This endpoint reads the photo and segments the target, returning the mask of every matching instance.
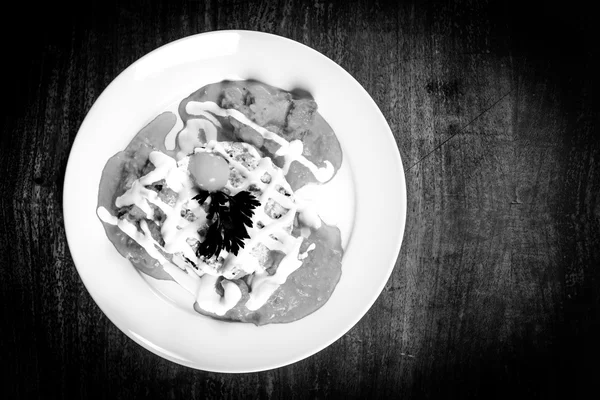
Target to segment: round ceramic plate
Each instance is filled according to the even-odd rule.
[[[399,252],[404,229],[406,210],[405,178],[399,153],[391,131],[378,107],[360,84],[338,65],[318,52],[291,40],[268,34],[244,31],[220,31],[187,37],[159,48],[134,63],[117,77],[100,96],[87,115],[74,142],[67,167],[64,191],[64,217],[68,242],[75,264],[84,284],[97,304],[114,324],[137,343],[164,358],[197,369],[221,372],[250,372],[270,369],[296,362],[321,350],[339,338],[355,325],[379,296],[392,271]],[[328,302],[313,314],[295,322],[257,327],[251,324],[221,322],[189,311],[162,295],[125,259],[121,257],[107,238],[96,213],[98,186],[103,168],[110,157],[124,148],[138,131],[160,113],[200,87],[225,79],[256,79],[283,89],[304,88],[313,95],[323,116],[337,133],[354,182],[355,217],[352,235],[343,258],[341,279]],[[332,198],[330,202],[345,202],[345,198]]]

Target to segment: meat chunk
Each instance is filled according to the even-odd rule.
[[[235,109],[241,112],[247,117],[259,125],[274,131],[279,132],[286,122],[287,115],[292,104],[292,98],[290,93],[284,92],[271,92],[261,85],[251,83],[241,88],[235,86],[224,88],[220,103],[221,107],[229,109]]]
[[[317,105],[312,99],[300,99],[298,100],[294,100],[286,119],[286,134],[293,136],[292,139],[301,139],[301,137],[295,137],[302,134],[302,131],[308,130],[314,119],[314,115],[317,109]]]
[[[265,205],[264,208],[265,212],[270,218],[274,219],[278,219],[285,215],[289,210],[281,205],[277,202],[272,199],[269,199]]]
[[[222,108],[231,109],[241,110],[243,107],[247,106],[253,102],[253,98],[249,91],[245,88],[241,88],[235,86],[231,87],[224,88],[220,104]]]
[[[262,86],[258,86],[253,90],[254,102],[249,107],[252,113],[252,118],[256,123],[269,129],[278,129],[285,125],[286,119],[292,102],[291,95],[285,92],[279,92],[274,95],[270,93]]]

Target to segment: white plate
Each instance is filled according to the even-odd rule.
[[[84,284],[97,304],[115,325],[136,342],[160,356],[180,364],[203,370],[222,372],[250,372],[270,369],[292,363],[316,353],[339,338],[357,323],[373,304],[389,278],[398,255],[404,230],[406,207],[405,178],[399,153],[391,131],[378,107],[360,84],[338,65],[318,52],[291,40],[269,34],[245,31],[219,31],[187,37],[159,48],[134,63],[117,77],[100,96],[87,115],[74,142],[67,167],[64,190],[64,215],[67,237],[72,256]],[[107,238],[96,214],[98,185],[103,167],[111,156],[124,148],[138,131],[169,105],[206,84],[232,78],[242,79],[253,78],[284,89],[305,88],[313,94],[322,114],[337,134],[354,177],[356,212],[352,236],[343,260],[342,277],[329,301],[318,311],[296,322],[258,327],[250,324],[220,322],[182,309],[158,294],[127,261],[119,255]]]

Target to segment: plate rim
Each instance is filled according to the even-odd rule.
[[[385,117],[373,99],[360,83],[349,73],[337,63],[318,51],[304,44],[288,38],[270,33],[250,30],[219,30],[189,35],[164,44],[139,58],[118,74],[104,89],[96,99],[86,114],[81,124],[71,147],[63,184],[62,208],[64,219],[65,232],[70,253],[79,276],[88,292],[96,304],[107,318],[123,333],[141,346],[155,354],[170,361],[193,368],[212,372],[235,373],[244,373],[265,371],[293,364],[309,357],[321,351],[339,339],[352,329],[367,313],[382,293],[385,286],[389,280],[398,261],[405,232],[407,209],[407,195],[405,174],[400,152],[392,131]],[[135,68],[146,60],[167,48],[186,41],[192,41],[199,37],[217,36],[230,33],[255,36],[265,36],[274,40],[282,40],[303,48],[317,57],[322,58],[340,73],[352,81],[361,92],[363,97],[368,101],[386,128],[386,140],[393,149],[395,166],[398,177],[397,184],[400,191],[400,214],[401,220],[397,224],[399,228],[394,247],[388,253],[395,254],[394,261],[388,265],[384,274],[386,278],[381,280],[378,288],[367,302],[363,303],[363,309],[356,313],[350,326],[340,330],[339,334],[335,335],[309,351],[268,367],[237,369],[208,369],[199,367],[193,362],[189,363],[158,350],[124,326],[106,311],[83,276],[80,269],[81,262],[76,262],[72,245],[73,242],[69,206],[71,199],[67,199],[71,191],[69,185],[75,167],[73,163],[74,155],[82,146],[82,132],[86,126],[86,121],[89,115],[97,109],[103,98],[107,96],[108,89],[118,84],[127,72]]]

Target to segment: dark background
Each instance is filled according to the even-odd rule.
[[[476,1],[432,2],[334,1],[194,1],[187,3],[163,1],[77,2],[73,5],[14,3],[2,13],[3,110],[0,149],[0,346],[5,398],[258,398],[496,398],[519,395],[535,398],[580,397],[586,389],[599,390],[600,220],[600,148],[597,92],[599,68],[596,13],[577,2],[535,4]],[[397,265],[383,293],[365,317],[342,338],[318,354],[287,367],[260,373],[233,375],[196,371],[159,358],[128,339],[101,313],[80,281],[66,244],[61,205],[63,178],[70,148],[84,116],[104,88],[133,61],[165,43],[192,34],[219,29],[249,29],[275,33],[309,45],[334,60],[355,77],[373,97],[393,130],[406,171],[408,202],[406,232]]]

